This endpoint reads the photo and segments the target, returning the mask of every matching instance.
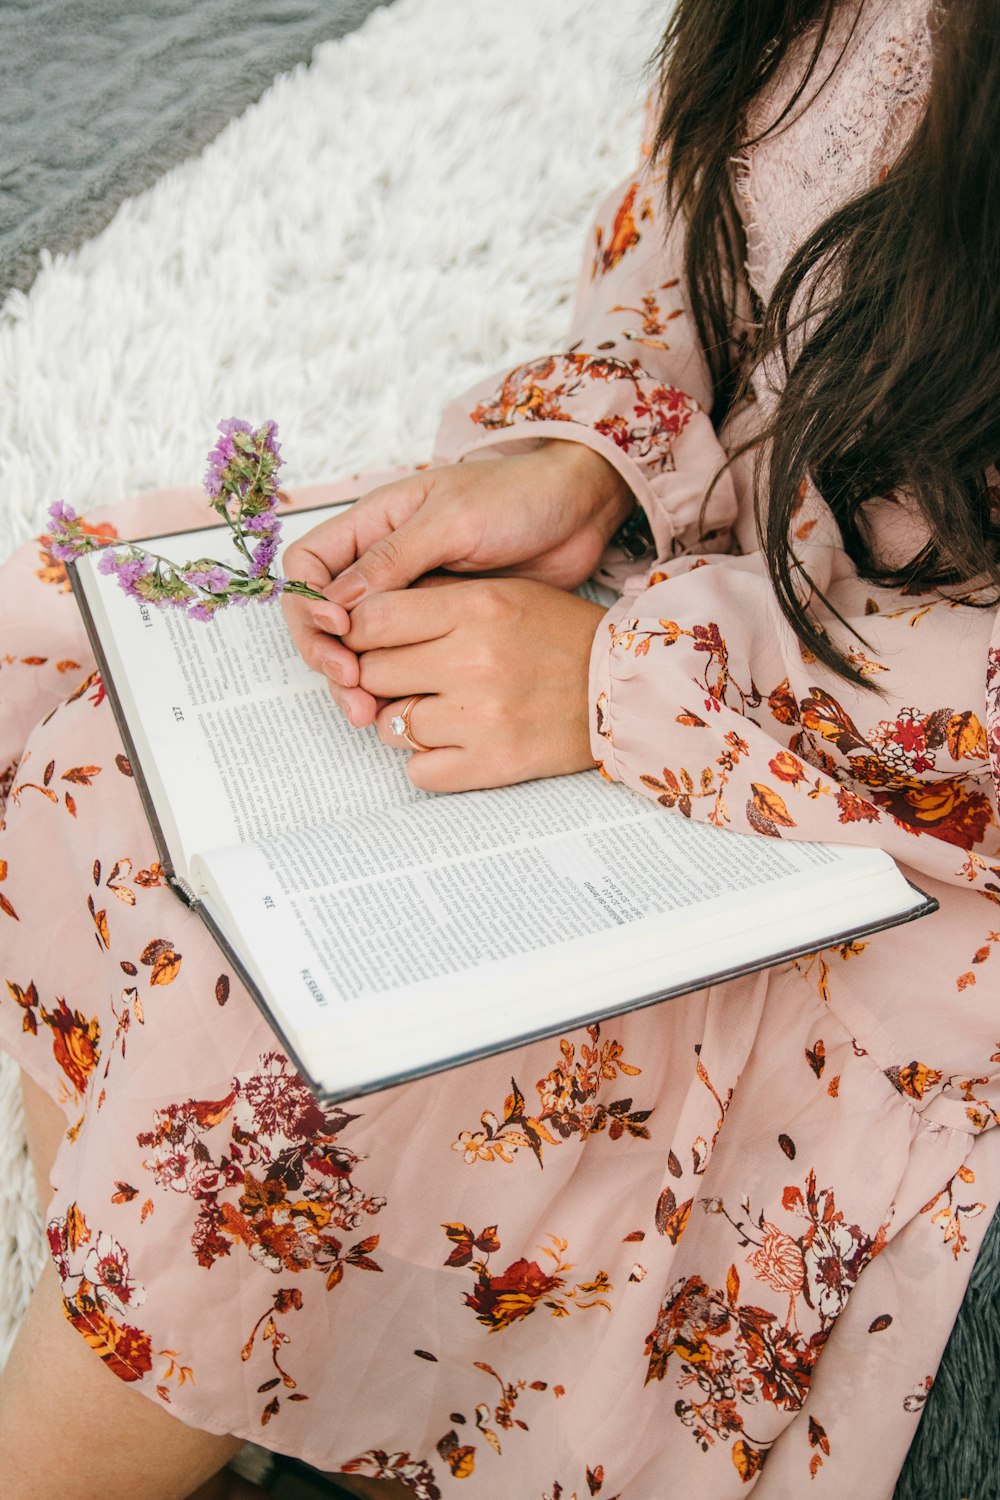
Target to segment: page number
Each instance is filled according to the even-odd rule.
[[[265,909],[272,910],[276,909],[276,905],[272,896],[268,895],[264,895],[263,902]]]
[[[184,722],[184,714],[182,709],[175,705],[172,707],[172,711],[175,722],[179,723]]]

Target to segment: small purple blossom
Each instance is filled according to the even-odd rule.
[[[254,432],[249,423],[242,419],[228,418],[218,424],[219,438],[208,456],[208,467],[203,482],[204,487],[212,499],[219,497],[229,478],[231,468],[238,456],[236,434],[250,436]],[[247,478],[246,487],[250,484]]]
[[[188,566],[182,570],[183,579],[191,586],[216,594],[227,592],[233,577],[232,571],[219,564],[213,563],[207,567],[203,564],[211,561],[205,559],[202,565]]]
[[[250,516],[244,523],[246,531],[256,534],[280,534],[280,521],[276,513],[276,507],[272,507],[258,515]]]
[[[279,536],[272,535],[261,541],[254,549],[249,569],[249,576],[253,578],[260,578],[267,574],[276,555],[279,543]]]
[[[69,562],[86,552],[95,550],[100,544],[86,534],[75,510],[64,501],[56,501],[49,508],[48,514],[50,521],[50,550],[53,556],[63,562]]]
[[[125,593],[147,605],[181,610],[188,618],[207,621],[225,607],[244,607],[252,601],[273,601],[286,591],[313,598],[323,597],[305,583],[273,575],[270,570],[281,544],[281,526],[277,478],[282,462],[276,423],[269,419],[255,429],[243,419],[229,418],[219,423],[217,442],[209,454],[204,484],[213,508],[228,526],[243,567],[203,558],[179,564],[137,544],[109,545],[101,538],[88,533],[73,508],[61,500],[50,507],[50,545],[53,556],[68,562],[91,550],[103,551],[97,567],[102,574],[116,578]]]
[[[116,576],[123,591],[131,597],[138,598],[142,597],[138,587],[139,580],[146,577],[151,571],[153,564],[152,559],[147,555],[134,548],[124,551],[113,548],[106,548],[96,566],[103,575]]]
[[[273,507],[277,486],[277,475],[282,463],[280,447],[277,442],[277,424],[271,419],[254,429],[244,419],[228,418],[218,424],[219,437],[208,457],[208,466],[203,483],[216,508],[233,520],[246,522],[249,518]]]

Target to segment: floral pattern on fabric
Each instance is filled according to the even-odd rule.
[[[362,1192],[350,1176],[361,1160],[337,1138],[358,1116],[337,1107],[323,1108],[286,1058],[276,1051],[263,1054],[254,1073],[234,1079],[226,1096],[215,1100],[188,1100],[157,1111],[155,1127],[138,1135],[138,1144],[152,1153],[144,1164],[161,1190],[185,1193],[199,1205],[191,1242],[198,1263],[207,1267],[240,1244],[253,1259],[275,1274],[317,1269],[324,1275],[327,1291],[339,1284],[347,1267],[376,1271],[382,1269],[371,1257],[379,1236],[366,1236],[347,1249],[334,1230],[349,1234],[385,1206],[385,1198]]]
[[[618,466],[649,517],[657,549],[651,573],[601,573],[622,596],[594,648],[595,750],[606,772],[681,815],[759,836],[881,844],[941,902],[940,915],[642,1011],[375,1096],[357,1117],[313,1102],[207,933],[167,887],[114,721],[61,568],[31,544],[4,567],[0,623],[0,1040],[63,1106],[68,1121],[47,1222],[71,1324],[112,1372],[193,1426],[227,1430],[328,1468],[393,1480],[418,1499],[659,1500],[667,1493],[769,1499],[808,1493],[889,1492],[933,1384],[933,1372],[999,1191],[1000,1051],[993,998],[1000,928],[1000,622],[982,600],[871,587],[852,572],[821,496],[805,496],[794,538],[810,574],[847,623],[827,618],[873,693],[832,678],[789,637],[757,550],[751,492],[736,465],[708,493],[734,429],[713,427],[711,388],[683,288],[683,226],[664,237],[658,184],[633,178],[609,197],[586,251],[574,323],[561,345],[457,398],[441,423],[438,462],[554,435],[587,441]],[[775,177],[752,171],[753,218],[770,229],[766,264],[752,234],[747,277],[762,295],[816,203],[840,202],[822,144],[875,129],[862,114],[831,118],[830,101],[870,103],[870,65],[901,33],[926,41],[926,0],[873,0],[839,63],[852,7],[838,8],[827,46],[844,77],[760,148],[779,156],[781,199],[759,195]],[[98,535],[142,536],[197,525],[203,500],[179,492],[138,499],[86,522]],[[753,422],[767,416],[768,381],[755,371]]]
[[[598,222],[594,229],[594,257],[591,272],[592,281],[600,274],[605,275],[619,265],[623,258],[639,244],[641,236],[638,224],[651,220],[654,216],[651,197],[647,192],[639,200],[640,181],[636,180],[629,184],[615,210],[610,227]]]
[[[604,1082],[617,1080],[618,1074],[637,1077],[642,1071],[622,1060],[622,1045],[616,1040],[601,1041],[599,1024],[587,1028],[588,1042],[581,1042],[578,1059],[575,1043],[565,1037],[559,1042],[560,1060],[535,1086],[539,1099],[537,1110],[531,1114],[517,1082],[511,1078],[511,1092],[506,1096],[502,1121],[490,1109],[482,1112],[479,1131],[463,1130],[451,1147],[462,1154],[466,1163],[501,1161],[510,1164],[521,1149],[529,1149],[542,1167],[544,1146],[556,1146],[576,1135],[583,1139],[606,1130],[611,1141],[627,1135],[648,1140],[651,1110],[633,1109],[631,1096],[605,1103],[597,1098]]]
[[[599,1269],[592,1279],[568,1285],[566,1273],[574,1267],[564,1258],[569,1242],[551,1234],[547,1235],[548,1243],[539,1247],[539,1253],[548,1261],[544,1269],[537,1260],[517,1259],[500,1274],[489,1267],[489,1257],[501,1249],[496,1225],[487,1226],[477,1234],[465,1224],[455,1221],[442,1226],[453,1247],[444,1263],[448,1267],[468,1267],[476,1276],[475,1288],[465,1296],[465,1304],[473,1309],[478,1320],[492,1333],[499,1332],[528,1317],[540,1306],[557,1318],[566,1318],[573,1309],[600,1307],[611,1310],[607,1297],[614,1289],[606,1272]]]
[[[48,1245],[63,1286],[63,1309],[67,1319],[113,1374],[129,1385],[152,1376],[158,1398],[170,1405],[172,1380],[178,1388],[195,1379],[192,1370],[175,1350],[155,1351],[149,1335],[137,1324],[134,1313],[145,1301],[145,1290],[132,1275],[127,1251],[106,1231],[93,1231],[74,1202],[65,1214],[50,1221],[47,1227]],[[163,1361],[157,1373],[156,1360]]]
[[[784,1317],[741,1296],[741,1277],[736,1263],[731,1264],[723,1287],[714,1287],[697,1274],[680,1278],[662,1302],[657,1324],[646,1340],[647,1381],[663,1381],[672,1358],[680,1361],[680,1386],[692,1393],[678,1401],[674,1412],[705,1452],[717,1441],[732,1442],[732,1462],[746,1483],[762,1469],[771,1441],[761,1429],[754,1435],[753,1416],[766,1426],[766,1406],[798,1412],[808,1392],[814,1366],[865,1265],[884,1247],[885,1226],[872,1238],[844,1219],[831,1189],[818,1189],[814,1172],[809,1171],[802,1187],[792,1183],[781,1194],[784,1213],[804,1220],[806,1228],[796,1237],[743,1201],[741,1218],[733,1219],[720,1197],[701,1200],[706,1213],[723,1215],[732,1225],[741,1247],[756,1247],[744,1258],[755,1279],[789,1300]],[[831,1451],[823,1428],[810,1416],[810,1436],[822,1450],[809,1464],[812,1476]]]
[[[685,393],[646,375],[638,360],[573,352],[528,362],[509,373],[492,399],[482,401],[469,413],[471,421],[487,429],[508,428],[519,422],[554,421],[576,422],[572,402],[587,393],[594,382],[610,385],[607,414],[591,424],[596,431],[609,438],[632,459],[650,461],[653,468],[670,468],[673,445],[698,407]]]

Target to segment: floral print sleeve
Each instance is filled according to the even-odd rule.
[[[779,838],[878,844],[905,863],[951,883],[970,884],[995,900],[1000,878],[997,789],[1000,778],[1000,625],[988,593],[914,593],[875,587],[858,578],[840,547],[836,529],[818,494],[807,497],[797,520],[799,554],[830,604],[819,618],[846,649],[869,687],[860,688],[824,668],[798,641],[780,613],[762,556],[690,556],[650,572],[643,587],[619,600],[596,637],[591,667],[592,746],[605,774],[657,799],[669,810],[727,828]]]
[[[706,489],[725,458],[711,423],[712,388],[682,284],[683,224],[666,233],[662,182],[645,168],[611,193],[600,206],[588,236],[570,329],[563,344],[499,375],[492,375],[450,403],[444,412],[436,444],[438,461],[452,462],[484,454],[513,451],[539,439],[573,439],[594,448],[618,468],[650,520],[657,557],[668,558],[692,545],[724,546],[736,510],[732,480],[725,474],[713,490],[705,516],[700,516]]]

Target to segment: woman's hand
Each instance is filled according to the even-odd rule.
[[[436,580],[436,585],[371,596],[356,607],[345,643],[358,658],[361,688],[379,703],[375,722],[383,742],[405,749],[405,742],[391,732],[390,723],[412,696],[421,695],[408,714],[411,734],[428,749],[412,753],[408,769],[411,780],[422,789],[445,792],[492,787],[594,767],[589,737],[588,679],[591,644],[604,609],[575,595],[539,582],[515,579]]]
[[[321,604],[286,595],[282,601],[292,635],[305,663],[329,677],[333,698],[357,726],[372,723],[376,702],[359,681],[357,659],[347,644],[335,639],[347,630],[350,609],[376,593],[400,590],[433,569],[521,576],[570,590],[592,574],[609,540],[635,502],[615,468],[592,449],[573,441],[548,441],[528,454],[481,460],[423,471],[372,491],[348,511],[320,525],[286,550],[284,570],[325,593],[331,603]]]

